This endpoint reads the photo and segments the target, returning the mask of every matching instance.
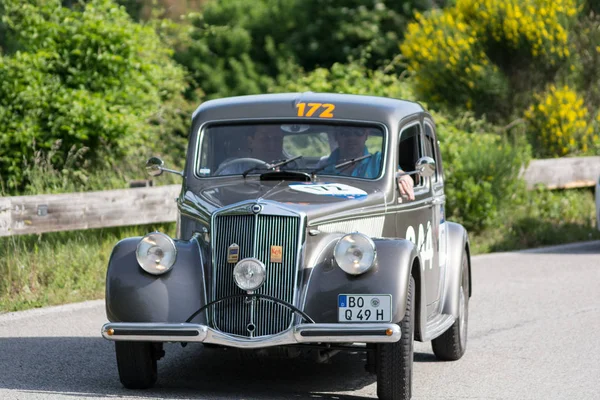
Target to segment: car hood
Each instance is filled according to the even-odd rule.
[[[211,181],[210,184],[200,185],[194,188],[190,187],[185,193],[185,201],[194,203],[210,213],[227,206],[246,201],[262,201],[275,202],[288,209],[303,213],[308,217],[309,221],[334,219],[342,214],[362,212],[374,208],[378,208],[385,204],[384,193],[381,187],[381,182],[351,179],[335,178],[321,180],[314,182],[274,181],[267,181],[249,180],[245,181],[224,179],[220,182]]]

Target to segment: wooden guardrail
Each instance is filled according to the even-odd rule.
[[[0,237],[15,235],[105,227],[123,226],[175,221],[177,212],[175,200],[181,188],[179,184],[164,186],[92,192],[47,195],[21,196],[0,198]],[[563,189],[594,186],[600,175],[600,157],[580,157],[542,160],[533,160],[522,175],[530,189],[540,184],[550,189]]]
[[[568,189],[594,186],[600,177],[600,156],[591,156],[589,157],[576,157],[552,159],[546,159],[532,160],[523,174],[523,178],[527,183],[528,188],[532,188],[540,184],[544,185],[547,189]]]
[[[20,196],[0,198],[0,236],[7,236],[25,234],[107,227],[137,225],[175,221],[177,210],[175,200],[181,189],[181,184],[155,187],[89,192],[48,195]]]

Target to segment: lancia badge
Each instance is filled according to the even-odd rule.
[[[262,206],[259,204],[254,204],[251,208],[252,212],[255,214],[257,214],[261,212],[262,210]]]
[[[227,262],[230,263],[237,263],[239,259],[239,245],[238,245],[234,243],[228,247],[227,254]]]
[[[280,246],[272,245],[270,249],[270,262],[273,263],[281,263],[282,261],[282,246]]]

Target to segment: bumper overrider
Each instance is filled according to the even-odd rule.
[[[387,323],[313,323],[299,324],[285,331],[278,334],[253,338],[239,337],[223,333],[205,325],[190,323],[107,323],[102,328],[102,336],[106,339],[114,341],[177,342],[198,342],[247,349],[307,343],[386,343],[397,342],[401,336],[400,328],[397,324]]]

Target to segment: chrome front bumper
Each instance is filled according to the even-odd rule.
[[[254,338],[247,338],[225,334],[203,325],[188,323],[107,323],[102,328],[102,336],[106,339],[114,341],[142,341],[165,342],[200,342],[247,349],[306,343],[388,343],[397,342],[401,336],[400,328],[397,324],[384,323],[366,324],[322,323],[300,324],[279,334]]]

